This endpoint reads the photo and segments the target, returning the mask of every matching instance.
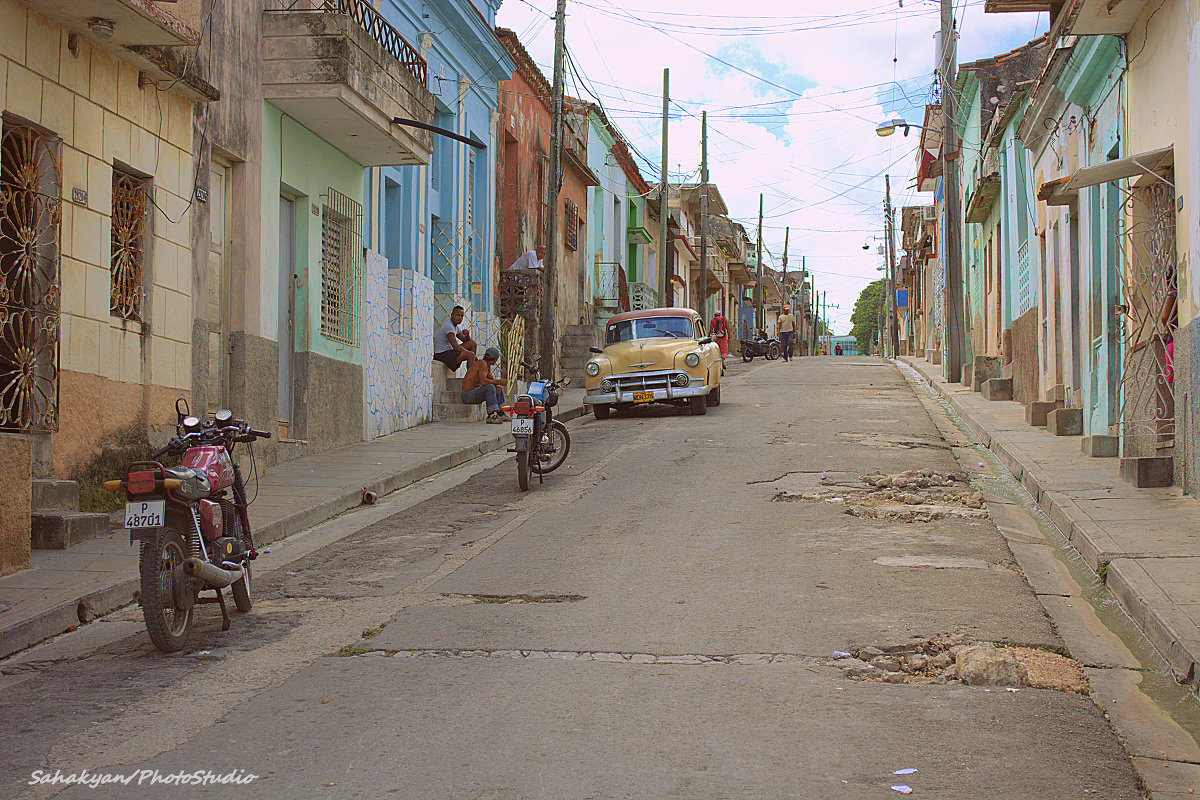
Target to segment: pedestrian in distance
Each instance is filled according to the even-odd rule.
[[[477,344],[471,337],[469,330],[461,325],[465,315],[464,307],[455,305],[450,316],[437,330],[435,334],[433,359],[442,363],[450,369],[456,371],[461,364],[466,363],[469,367],[477,361]]]
[[[483,357],[471,364],[463,380],[460,398],[464,405],[476,405],[482,402],[486,403],[488,414],[486,423],[497,424],[504,422],[507,418],[501,410],[504,400],[503,387],[507,386],[507,380],[494,378],[491,373],[491,367],[495,365],[501,356],[500,351],[494,347],[490,347],[485,350]]]
[[[836,343],[834,351],[836,356],[840,356],[843,355],[843,349],[841,343]]]
[[[790,362],[792,355],[792,351],[795,328],[794,318],[790,311],[790,307],[785,305],[777,319],[777,328],[781,342],[782,357],[785,362]]]
[[[710,333],[715,341],[718,345],[722,362],[724,362],[728,354],[728,340],[729,330],[727,321],[720,310],[715,311],[712,321]]]

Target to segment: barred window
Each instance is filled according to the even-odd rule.
[[[361,235],[362,211],[359,203],[330,188],[322,209],[322,303],[321,307],[322,335],[329,340],[355,346],[359,345],[360,325],[362,242]]]
[[[578,234],[579,222],[578,207],[573,201],[568,199],[565,204],[564,225],[564,241],[565,247],[571,250],[578,250]]]
[[[114,168],[112,178],[111,263],[110,315],[126,320],[142,322],[142,314],[147,180]]]

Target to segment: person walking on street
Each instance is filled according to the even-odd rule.
[[[723,364],[728,354],[728,338],[729,332],[727,320],[723,316],[721,310],[715,311],[712,321],[710,333],[718,345],[721,359]]]
[[[782,312],[777,318],[777,329],[779,333],[781,341],[782,357],[785,362],[791,360],[795,328],[794,318],[790,311],[790,307],[785,305],[782,310]]]

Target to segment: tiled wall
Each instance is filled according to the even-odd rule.
[[[411,270],[389,270],[386,257],[368,250],[364,273],[363,316],[364,439],[369,440],[430,421],[432,417],[433,285],[429,278]],[[405,296],[411,292],[411,306]]]

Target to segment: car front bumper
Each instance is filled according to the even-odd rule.
[[[583,402],[590,405],[601,404],[635,403],[634,393],[648,392],[653,395],[653,400],[644,402],[667,402],[699,396],[706,396],[713,388],[701,380],[693,379],[689,386],[685,387],[668,386],[668,388],[640,389],[636,392],[632,390],[623,390],[618,387],[611,392],[605,393],[598,387],[588,390]]]

